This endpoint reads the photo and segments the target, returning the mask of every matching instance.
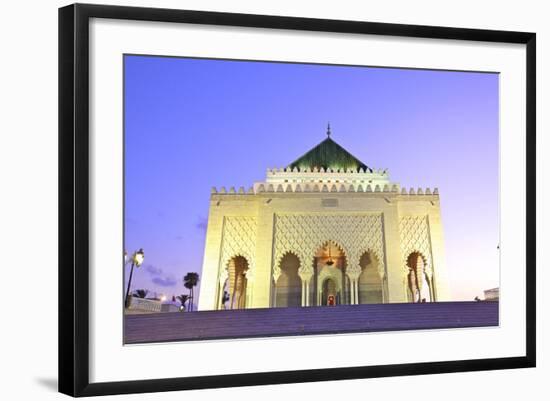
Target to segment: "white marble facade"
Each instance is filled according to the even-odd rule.
[[[287,168],[268,169],[266,181],[256,183],[249,189],[212,189],[201,281],[199,311],[237,308],[300,307],[340,304],[449,301],[439,197],[438,189],[406,189],[390,181],[388,171],[368,168],[329,138]]]

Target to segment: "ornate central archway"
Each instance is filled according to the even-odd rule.
[[[325,305],[329,304],[329,299],[332,299],[333,304],[349,304],[349,281],[346,275],[347,260],[345,252],[339,244],[329,239],[319,247],[316,252],[314,258],[313,286],[315,297],[315,305]]]

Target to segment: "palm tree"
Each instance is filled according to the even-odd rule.
[[[189,298],[189,296],[184,294],[182,294],[176,297],[180,302],[182,307],[185,309],[185,304]]]
[[[183,279],[185,288],[189,289],[189,293],[190,303],[189,308],[190,312],[193,308],[194,296],[194,287],[198,284],[199,278],[199,274],[195,272],[190,272],[185,275]]]
[[[144,289],[139,289],[134,292],[134,296],[140,298],[145,298],[148,293],[148,290]]]

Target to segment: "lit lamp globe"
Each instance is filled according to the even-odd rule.
[[[142,248],[132,254],[130,274],[127,287],[125,299],[125,307],[130,309],[131,301],[132,297],[130,293],[132,279],[133,275],[134,267],[139,267],[143,263],[144,259],[144,252]],[[125,251],[125,262],[127,259],[127,254]]]
[[[133,263],[138,267],[143,263],[144,259],[144,253],[143,249],[139,249],[141,250],[136,251],[133,256]]]

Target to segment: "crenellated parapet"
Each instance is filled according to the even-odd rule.
[[[311,193],[339,193],[372,194],[380,194],[400,196],[401,198],[408,197],[439,197],[439,193],[438,188],[409,188],[401,187],[397,184],[388,184],[380,185],[344,183],[279,183],[258,182],[247,189],[240,187],[237,189],[234,187],[219,187],[221,188],[212,187],[211,192],[212,195],[255,195],[265,193],[292,193],[296,194]]]
[[[317,174],[315,173],[330,174],[338,174],[361,175],[365,174],[373,176],[374,175],[379,175],[381,176],[388,175],[388,168],[371,169],[369,168],[365,169],[361,168],[357,169],[334,168],[328,168],[326,169],[322,167],[321,168],[313,167],[314,168],[307,167],[303,168],[293,167],[295,168],[288,167],[284,168],[267,168],[267,176],[280,176],[291,175],[297,173],[302,173],[300,174],[308,173]]]
[[[252,195],[266,193],[349,193],[378,194],[387,195],[391,194],[403,197],[438,196],[438,189],[422,188],[406,188],[390,181],[388,169],[375,169],[365,168],[353,169],[309,168],[288,167],[284,168],[273,168],[267,169],[266,181],[258,182],[246,190],[242,187],[231,187],[212,188],[211,193],[217,195]]]
[[[341,168],[337,169],[327,168],[300,168],[296,167],[292,168],[288,167],[286,168],[279,168],[267,169],[266,179],[266,183],[275,185],[279,184],[294,183],[326,183],[361,184],[365,186],[370,183],[372,186],[390,184],[388,169],[345,169]]]
[[[408,189],[407,189],[403,187],[401,190],[401,195],[408,196],[439,196],[439,191],[437,187],[433,188],[434,189],[427,188],[423,189],[419,187],[419,188],[416,189],[412,187]]]

